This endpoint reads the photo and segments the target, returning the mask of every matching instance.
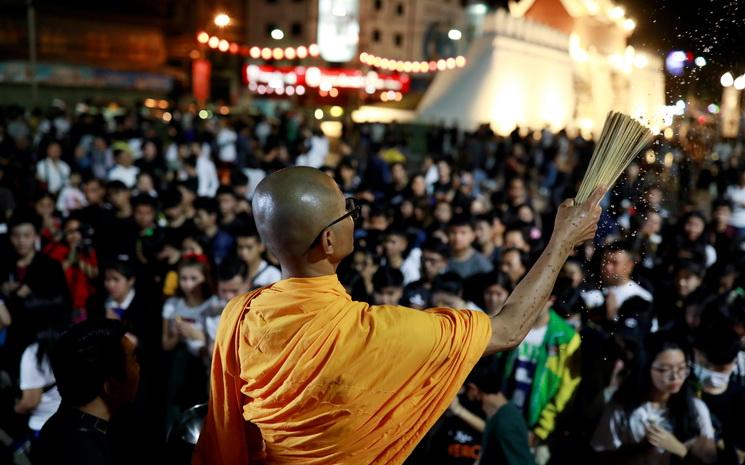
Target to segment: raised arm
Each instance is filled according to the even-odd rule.
[[[583,205],[574,205],[573,199],[565,200],[560,206],[556,217],[554,231],[548,244],[537,261],[522,280],[515,288],[505,303],[501,312],[491,318],[492,337],[484,353],[486,355],[516,347],[525,337],[546,304],[559,273],[569,255],[576,246],[594,237],[601,210],[599,204],[607,189],[597,188],[589,199]]]

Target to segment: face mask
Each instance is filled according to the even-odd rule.
[[[730,376],[730,373],[721,373],[703,367],[696,363],[693,364],[694,372],[696,376],[701,382],[705,386],[716,389],[726,388],[728,384]]]

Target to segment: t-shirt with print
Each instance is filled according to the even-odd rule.
[[[458,417],[446,412],[438,423],[433,427],[430,445],[426,455],[428,459],[423,463],[435,463],[443,465],[471,465],[480,457],[482,434],[470,426]],[[476,414],[482,417],[486,416],[480,410]]]
[[[195,325],[198,330],[205,331],[205,318],[210,315],[214,314],[215,310],[220,304],[219,300],[217,296],[212,296],[197,306],[193,307],[188,306],[184,298],[180,297],[174,297],[167,299],[164,305],[162,315],[164,320],[174,320],[178,319]],[[190,339],[186,339],[185,343],[190,352],[194,355],[198,355],[205,344],[204,340]]]
[[[529,399],[536,365],[547,329],[547,324],[539,328],[532,328],[526,337],[516,349],[517,355],[512,376],[508,383],[508,395],[513,403],[523,412],[527,412],[529,404]]]
[[[737,185],[728,186],[725,196],[733,203],[733,209],[729,224],[737,228],[745,228],[745,188]]]

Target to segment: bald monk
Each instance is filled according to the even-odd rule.
[[[560,206],[552,238],[538,261],[513,292],[497,317],[477,311],[438,308],[421,311],[395,306],[376,306],[353,301],[335,275],[339,262],[353,251],[354,218],[358,211],[348,203],[333,180],[320,171],[302,166],[274,172],[257,186],[252,205],[262,242],[281,261],[282,281],[230,300],[221,317],[214,350],[209,408],[194,456],[193,464],[401,464],[450,403],[479,357],[518,346],[544,307],[560,269],[575,245],[594,237],[603,189],[598,189],[587,203],[576,207],[570,199]]]

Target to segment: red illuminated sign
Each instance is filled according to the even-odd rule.
[[[303,94],[306,89],[317,89],[321,92],[328,92],[334,89],[341,89],[364,90],[370,94],[381,91],[394,91],[404,93],[408,92],[411,81],[409,75],[396,73],[385,74],[372,71],[365,73],[356,69],[335,69],[316,67],[279,67],[267,65],[257,65],[251,64],[244,67],[243,79],[252,91],[272,89],[273,92],[290,94],[294,93]]]
[[[192,84],[194,97],[198,102],[203,104],[209,99],[210,85],[211,64],[208,60],[200,59],[192,61]]]

